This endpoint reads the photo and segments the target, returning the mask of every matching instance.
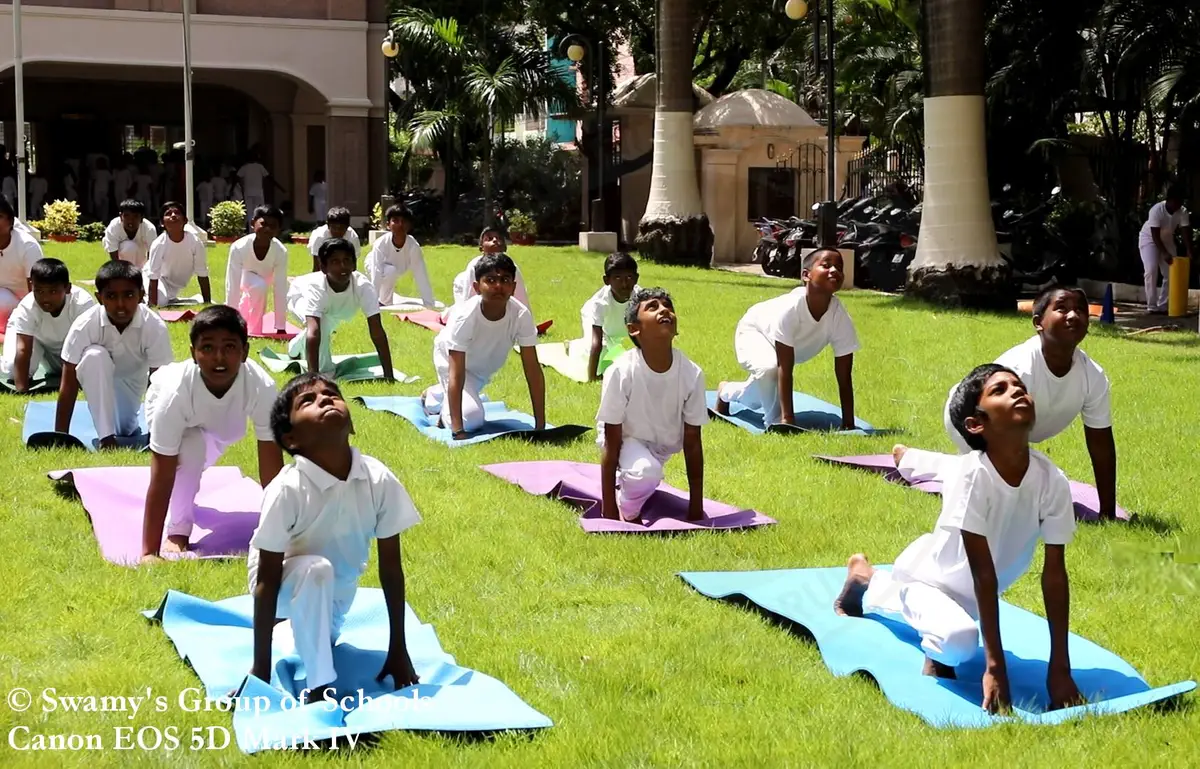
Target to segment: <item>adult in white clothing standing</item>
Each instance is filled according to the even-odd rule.
[[[1191,259],[1192,253],[1191,226],[1188,212],[1183,205],[1184,194],[1180,188],[1174,186],[1168,190],[1166,198],[1152,207],[1139,236],[1139,249],[1144,268],[1144,284],[1148,313],[1166,312],[1169,293],[1169,267],[1177,253],[1175,241],[1175,232],[1182,232],[1186,256]],[[1162,274],[1162,288],[1158,289],[1158,278]]]

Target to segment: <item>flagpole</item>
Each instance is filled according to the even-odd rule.
[[[194,201],[195,184],[194,179],[194,154],[192,100],[191,33],[191,0],[182,0],[183,14],[184,85],[185,175],[186,190],[185,195],[186,215],[189,222],[195,222]]]
[[[17,208],[18,216],[23,222],[27,222],[26,183],[27,168],[25,126],[25,111],[23,87],[23,59],[21,21],[21,0],[12,0],[13,29],[14,39],[14,63],[16,118],[16,143],[18,202]]]

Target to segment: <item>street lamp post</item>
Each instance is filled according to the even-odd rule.
[[[383,83],[384,137],[385,173],[383,181],[384,186],[380,201],[381,210],[385,213],[394,201],[390,188],[391,155],[390,151],[391,131],[390,97],[391,85],[391,69],[389,61],[395,59],[400,52],[399,46],[395,39],[394,30],[389,29],[381,45],[381,53],[385,57]],[[381,221],[379,225],[382,229],[386,223]]]
[[[606,231],[605,204],[605,178],[611,132],[606,131],[606,102],[605,87],[606,79],[603,59],[605,47],[599,46],[599,59],[595,56],[591,41],[586,37],[577,33],[567,36],[560,44],[560,53],[565,46],[566,58],[577,66],[586,58],[592,71],[592,77],[589,86],[589,97],[594,93],[596,103],[598,152],[597,173],[597,196],[595,200],[590,201],[589,224],[592,231]]]
[[[837,247],[836,138],[834,36],[834,0],[827,0],[823,14],[817,1],[814,18],[814,53],[816,62],[821,64],[821,22],[824,15],[826,47],[824,62],[825,66],[827,127],[826,175],[827,198],[818,208],[818,242],[823,247]],[[791,20],[801,20],[808,14],[809,6],[805,0],[788,0],[785,6],[785,13]]]

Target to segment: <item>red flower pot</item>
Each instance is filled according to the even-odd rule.
[[[77,235],[72,235],[50,234],[49,239],[54,242],[67,243],[76,242],[78,237]]]
[[[213,238],[215,242],[220,243],[226,243],[231,244],[235,242],[240,238],[232,236],[214,236]]]
[[[528,246],[533,246],[536,242],[536,237],[522,233],[517,233],[513,232],[509,234],[512,241],[515,245]]]
[[[293,235],[291,241],[294,244],[307,245],[309,241],[309,235]]]

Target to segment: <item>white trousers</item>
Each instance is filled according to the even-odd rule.
[[[148,260],[148,251],[143,251],[135,240],[127,240],[120,244],[118,248],[118,259],[132,263],[136,267],[140,270],[144,268],[145,264]]]
[[[28,291],[18,292],[8,288],[0,288],[0,335],[6,331],[9,318]]]
[[[476,431],[482,428],[486,421],[481,392],[486,383],[468,374],[464,383],[461,402],[463,429],[468,432]],[[448,376],[439,376],[440,384],[430,387],[423,395],[423,406],[427,415],[439,415],[442,424],[445,429],[451,429],[452,423],[449,399],[446,395],[448,384]]]
[[[307,687],[312,688],[332,683],[337,679],[332,657],[332,649],[345,616],[334,611],[335,575],[332,563],[322,556],[308,555],[297,555],[284,560],[281,585],[276,610],[276,618],[289,619],[296,651],[304,664]],[[250,588],[252,593],[258,579],[256,571],[252,570],[249,576]],[[275,631],[277,638],[284,626],[280,624]]]
[[[1155,243],[1139,245],[1139,249],[1144,269],[1144,286],[1147,303],[1147,311],[1152,312],[1162,312],[1166,310],[1169,296],[1169,266],[1166,260],[1166,256]],[[1158,286],[1158,279],[1161,274],[1162,280],[1161,292]]]
[[[97,191],[93,196],[93,212],[96,217],[102,219],[108,216],[109,208],[109,196],[107,191]]]
[[[872,614],[907,624],[921,636],[921,647],[930,659],[950,667],[956,667],[968,661],[976,654],[979,644],[979,631],[975,619],[954,599],[932,586],[895,579],[891,572],[876,570],[863,597],[863,614]]]
[[[192,427],[184,430],[177,457],[178,461],[173,489],[168,508],[166,531],[168,536],[191,536],[195,515],[195,500],[199,490],[203,472],[214,465],[229,445],[215,435],[198,427]],[[153,424],[160,402],[151,393],[147,394],[145,405],[147,422]]]
[[[247,221],[248,226],[252,225],[253,220],[253,216],[255,209],[265,204],[265,197],[262,195],[244,195],[244,203],[246,211]]]
[[[665,463],[673,455],[655,449],[636,439],[624,438],[619,455],[617,477],[617,506],[622,518],[628,521],[639,520],[644,505],[663,480]]]
[[[374,277],[374,286],[378,294],[381,305],[389,305],[393,303],[395,286],[400,274],[394,265],[385,263],[372,270]]]
[[[249,334],[254,335],[262,333],[264,316],[266,311],[268,284],[265,278],[259,274],[247,271],[242,272],[240,291],[236,308],[246,321]]]
[[[102,439],[112,436],[133,436],[139,434],[138,414],[148,383],[146,372],[138,372],[134,377],[118,377],[111,353],[101,345],[91,345],[84,350],[76,370],[79,382],[84,392],[98,437]]]
[[[718,391],[718,398],[728,403],[737,403],[745,408],[764,412],[764,425],[769,426],[779,422],[782,415],[779,399],[778,379],[778,358],[772,342],[747,324],[738,323],[734,342],[735,352],[739,365],[751,375],[744,382],[728,383]]]
[[[34,339],[29,365],[28,375],[32,378],[40,366],[44,366],[47,376],[60,377],[62,369],[61,349],[55,350],[48,349],[40,342]],[[15,377],[15,368],[17,339],[15,335],[5,337],[3,354],[0,358],[0,374],[7,380],[12,381]]]

